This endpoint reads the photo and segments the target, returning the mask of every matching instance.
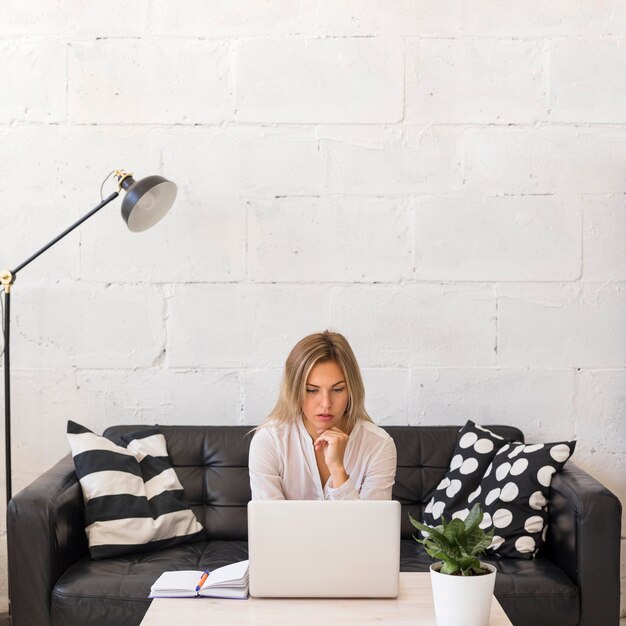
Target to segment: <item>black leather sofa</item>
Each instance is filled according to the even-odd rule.
[[[138,626],[151,602],[147,598],[150,586],[163,570],[212,568],[247,558],[247,526],[246,505],[250,498],[247,463],[250,438],[246,427],[209,426],[205,427],[163,426],[171,459],[185,488],[185,496],[211,540],[144,554],[134,554],[98,562],[89,559],[83,525],[83,500],[69,455],[13,498],[8,509],[8,553],[13,626]],[[515,626],[618,626],[619,618],[620,503],[615,496],[590,476],[570,462],[553,480],[548,541],[535,560],[493,560],[499,571],[494,592]],[[448,467],[459,426],[387,427],[398,449],[398,467],[394,496],[403,506],[401,571],[427,571],[431,561],[413,539],[407,512],[419,518],[429,497]],[[522,439],[522,433],[512,427],[489,427],[506,438]],[[129,426],[109,428],[107,435],[116,438],[139,427]]]

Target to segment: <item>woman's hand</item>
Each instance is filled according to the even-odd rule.
[[[336,427],[334,427],[322,432],[314,442],[314,449],[317,451],[323,449],[325,463],[330,471],[334,488],[341,486],[349,477],[345,470],[343,462],[345,452],[349,438],[347,434]]]

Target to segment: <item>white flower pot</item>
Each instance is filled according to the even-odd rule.
[[[490,573],[476,576],[462,576],[440,574],[441,563],[436,563],[430,566],[430,571],[437,626],[488,626],[489,619],[496,574],[496,568],[490,564],[480,563],[484,567],[489,569]]]

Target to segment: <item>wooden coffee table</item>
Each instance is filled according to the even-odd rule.
[[[400,592],[397,599],[295,599],[251,598],[247,600],[233,600],[204,598],[154,599],[140,626],[170,626],[174,624],[189,626],[204,626],[211,624],[270,626],[288,625],[315,626],[330,624],[334,626],[374,624],[424,626],[436,626],[429,573],[400,573]],[[492,604],[489,626],[513,626],[494,596]]]

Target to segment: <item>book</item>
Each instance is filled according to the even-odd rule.
[[[239,562],[204,572],[193,570],[169,571],[160,575],[151,588],[149,598],[171,598],[206,597],[244,599],[248,597],[248,560]]]

